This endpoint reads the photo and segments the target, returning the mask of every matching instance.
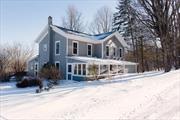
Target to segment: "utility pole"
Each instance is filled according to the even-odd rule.
[[[143,40],[143,36],[138,37],[140,38],[140,42],[141,50],[140,49],[141,53],[141,58],[142,72],[146,71],[144,69],[144,50],[143,45],[144,47],[143,43],[144,45]]]

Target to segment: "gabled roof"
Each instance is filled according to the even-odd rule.
[[[125,42],[123,37],[117,32],[110,32],[99,34],[93,35],[85,33],[72,30],[68,29],[58,26],[54,25],[51,25],[49,26],[53,29],[52,30],[61,35],[69,39],[71,39],[85,42],[94,43],[96,44],[101,43],[105,41],[114,36],[117,38],[124,47],[128,47],[127,43]],[[38,37],[35,41],[39,43],[48,33],[48,26],[46,26]]]
[[[114,32],[110,32],[99,34],[97,34],[93,35],[82,32],[72,30],[58,26],[54,25],[56,27],[60,29],[66,33],[76,35],[83,37],[85,37],[95,40],[102,40],[112,34]]]

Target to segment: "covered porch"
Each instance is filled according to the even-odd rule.
[[[85,57],[74,56],[66,58],[68,59],[67,66],[66,79],[71,80],[83,81],[84,80],[91,80],[96,75],[98,79],[112,76],[121,74],[128,73],[128,68],[125,66],[133,66],[136,73],[137,67],[137,63],[134,63],[126,61],[115,60],[109,59],[105,59],[93,58]]]

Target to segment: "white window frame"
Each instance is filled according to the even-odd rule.
[[[72,55],[79,55],[79,42],[77,41],[72,41]],[[77,54],[75,54],[73,53],[74,47],[74,43],[77,43]]]
[[[92,44],[87,44],[87,56],[91,56],[92,58]],[[91,55],[88,55],[88,46],[91,46]]]
[[[105,50],[106,57],[109,57],[110,55],[110,49],[109,45],[106,45]],[[107,51],[106,47],[109,47],[109,53],[108,51],[109,55],[107,55]]]
[[[60,70],[60,61],[55,61],[55,66],[56,68],[56,64],[59,63],[59,67],[58,70]]]
[[[55,55],[59,55],[60,55],[60,41],[55,41]],[[56,44],[59,43],[59,53],[57,54],[56,51]]]

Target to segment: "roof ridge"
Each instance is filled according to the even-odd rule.
[[[62,29],[74,32],[79,33],[80,33],[91,36],[93,35],[87,33],[74,30],[73,30],[66,28],[60,26],[54,25],[55,26],[61,29]]]

